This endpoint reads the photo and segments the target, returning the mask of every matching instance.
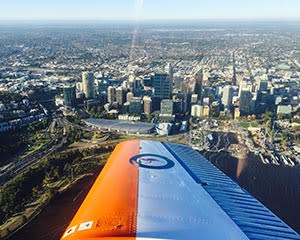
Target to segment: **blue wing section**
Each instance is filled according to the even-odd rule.
[[[166,148],[196,182],[201,185],[205,190],[246,235],[250,240],[275,240],[273,239],[283,240],[300,239],[300,236],[261,203],[250,195],[249,193],[240,187],[232,180],[219,170],[201,155],[189,147],[182,145],[167,143],[162,143]]]

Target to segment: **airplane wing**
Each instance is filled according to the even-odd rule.
[[[61,239],[65,240],[130,239],[174,239],[241,240],[248,239],[253,240],[300,239],[300,236],[253,197],[215,167],[201,155],[185,145],[174,144],[150,141],[137,140],[120,143],[116,148],[79,209]]]

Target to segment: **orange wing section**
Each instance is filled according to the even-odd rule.
[[[131,141],[119,144],[113,152],[104,168],[91,189],[66,231],[61,239],[65,240],[102,239],[100,238],[112,239],[115,237],[124,237],[121,239],[135,239],[136,234],[138,182],[138,168],[129,162],[131,157],[139,154],[140,141]]]

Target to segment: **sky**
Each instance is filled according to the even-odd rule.
[[[0,20],[144,20],[159,19],[164,20],[179,19],[296,19],[300,20],[300,0],[0,0]]]

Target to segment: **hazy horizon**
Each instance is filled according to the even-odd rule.
[[[127,25],[131,25],[164,24],[177,24],[181,25],[190,24],[233,24],[237,23],[238,24],[297,24],[300,22],[300,18],[298,19],[259,19],[261,18],[254,19],[250,19],[243,18],[239,19],[146,19],[137,21],[130,19],[89,19],[91,20],[83,19],[70,19],[66,20],[62,19],[38,19],[10,20],[0,19],[0,25],[49,25],[53,24],[64,25],[101,25],[110,24]]]
[[[164,20],[262,20],[278,20],[282,21],[291,20],[300,20],[300,2],[293,0],[247,0],[243,1],[231,0],[213,0],[209,1],[197,0],[166,0],[162,1],[156,0],[116,0],[106,1],[88,0],[84,1],[76,0],[46,0],[42,1],[34,0],[13,0],[0,3],[1,11],[0,21],[91,21],[135,21]]]

